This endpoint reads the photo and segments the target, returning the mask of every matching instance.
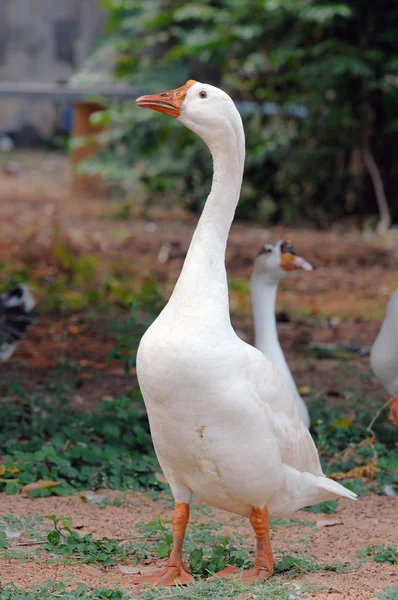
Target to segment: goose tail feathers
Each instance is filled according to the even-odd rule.
[[[321,477],[323,478],[319,478],[319,486],[328,493],[332,494],[334,496],[344,497],[353,500],[357,499],[357,494],[356,494],[342,485],[335,481],[326,477]]]

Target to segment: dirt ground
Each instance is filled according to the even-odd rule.
[[[383,239],[343,227],[336,227],[329,231],[277,227],[273,229],[239,223],[233,226],[228,245],[227,262],[229,277],[239,283],[248,279],[253,259],[263,242],[286,238],[294,241],[297,251],[315,265],[313,273],[295,273],[281,284],[277,308],[290,314],[289,322],[281,322],[279,327],[281,342],[298,385],[305,385],[334,402],[345,402],[361,374],[369,372],[369,356],[343,361],[336,359],[320,360],[303,355],[302,347],[310,342],[349,343],[369,347],[375,338],[390,294],[397,285],[398,236],[394,231]],[[132,282],[151,276],[163,282],[167,291],[171,288],[179,273],[197,219],[179,209],[167,211],[155,208],[143,213],[137,209],[127,221],[110,218],[119,204],[98,198],[83,198],[71,191],[67,160],[61,155],[28,154],[10,160],[0,156],[0,262],[31,268],[32,278],[50,278],[56,276],[58,266],[53,258],[54,230],[60,229],[77,254],[89,253],[98,257],[104,270],[116,264]],[[0,367],[0,382],[12,379],[33,388],[46,382],[60,358],[73,360],[82,366],[76,402],[86,407],[105,396],[116,397],[131,386],[135,376],[127,383],[120,361],[105,361],[115,342],[100,318],[94,322],[75,312],[43,314],[24,342],[19,345],[14,360]],[[397,516],[397,498],[374,496],[361,497],[354,506],[342,501],[337,517],[341,522],[333,526],[316,528],[307,543],[309,553],[320,561],[338,560],[349,563],[347,573],[318,572],[307,576],[310,583],[319,583],[328,590],[311,595],[319,600],[366,600],[388,585],[398,585],[398,575],[394,566],[369,561],[359,568],[352,561],[357,550],[369,545],[397,543],[397,532],[391,527]],[[137,521],[153,519],[159,513],[169,518],[170,508],[141,494],[130,494],[123,506],[100,508],[82,502],[78,497],[33,499],[0,495],[0,514],[53,514],[69,516],[85,531],[117,538],[126,536],[126,525],[132,528]],[[2,560],[1,583],[11,582],[23,586],[46,579],[61,580],[67,576],[84,583],[128,586],[129,576],[113,568],[102,569],[85,565],[52,565],[43,560],[25,563],[14,559]],[[249,295],[237,285],[231,290],[231,308],[236,329],[251,342],[252,336]],[[296,525],[273,531],[272,542],[275,548],[292,547],[302,535],[302,526]],[[383,403],[386,396],[374,377],[363,382],[365,392]],[[241,524],[231,524],[229,515],[219,513],[229,527],[239,527],[248,544],[253,544],[250,529]],[[298,519],[316,521],[320,517],[300,511]],[[142,565],[143,572],[154,565]],[[42,291],[34,289],[39,298]]]
[[[304,550],[321,563],[341,562],[347,564],[347,573],[319,572],[296,578],[294,582],[299,586],[319,584],[325,590],[308,595],[319,600],[366,600],[374,597],[374,593],[389,585],[398,585],[398,570],[393,565],[367,562],[361,567],[357,563],[356,552],[366,546],[395,544],[397,535],[392,526],[392,516],[397,514],[398,504],[396,497],[380,497],[373,495],[360,498],[353,508],[347,500],[341,501],[339,511],[333,515],[314,515],[301,510],[295,515],[300,523],[273,530],[271,536],[273,548],[291,551],[302,546],[299,541],[310,531]],[[125,498],[122,506],[110,506],[103,508],[83,502],[79,497],[30,499],[29,498],[0,496],[0,515],[12,513],[20,515],[43,515],[54,514],[71,517],[81,533],[91,533],[97,537],[106,536],[125,539],[138,522],[152,520],[159,515],[165,520],[171,519],[171,508],[161,501],[155,502],[145,495],[133,492]],[[6,559],[1,561],[1,583],[6,584],[12,582],[19,586],[31,585],[48,579],[60,581],[66,578],[72,583],[83,581],[89,586],[102,585],[117,585],[128,590],[133,575],[120,572],[118,566],[101,568],[97,566],[73,564],[48,564],[49,560],[44,557],[31,562]],[[250,547],[254,546],[253,534],[246,520],[234,517],[221,511],[213,510],[214,516],[225,523],[225,534],[234,529]],[[137,564],[134,573],[150,573],[165,562],[152,560],[149,564]],[[305,521],[318,523],[318,528],[309,530],[301,523]],[[14,545],[24,544],[26,539],[22,536]]]

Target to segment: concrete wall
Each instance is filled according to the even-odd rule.
[[[51,82],[68,79],[77,70],[92,51],[103,29],[106,15],[100,8],[100,0],[0,0],[0,81],[22,81]],[[57,114],[56,108],[53,103],[39,100],[0,100],[0,129],[16,127],[23,123],[34,123],[44,133],[50,133],[53,129]]]

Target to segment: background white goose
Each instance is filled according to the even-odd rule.
[[[19,340],[23,338],[30,325],[34,322],[35,318],[33,311],[35,304],[33,297],[27,286],[23,284],[19,284],[9,291],[0,295],[0,361],[6,361],[11,357]]]
[[[274,244],[265,244],[255,259],[251,276],[251,293],[255,338],[255,346],[271,360],[293,393],[300,414],[306,427],[310,428],[310,416],[306,405],[300,395],[286,360],[279,341],[276,320],[276,299],[279,282],[290,272],[297,269],[312,271],[312,265],[301,257],[296,255],[293,245],[285,241],[279,241]]]
[[[392,295],[388,303],[386,316],[371,351],[371,366],[374,372],[381,382],[387,392],[391,397],[389,418],[393,424],[398,425],[398,288]]]
[[[290,514],[304,506],[339,496],[355,498],[355,494],[323,475],[315,445],[299,414],[292,394],[271,362],[258,350],[239,339],[231,326],[225,260],[226,242],[240,193],[245,157],[245,139],[241,118],[231,98],[218,88],[191,80],[177,90],[137,98],[138,106],[151,108],[177,118],[204,140],[212,153],[214,168],[212,187],[188,251],[181,274],[167,305],[142,338],[137,355],[137,374],[147,409],[156,452],[176,502],[172,520],[173,538],[172,551],[165,570],[157,575],[137,578],[134,583],[149,582],[153,585],[171,585],[193,580],[183,563],[182,546],[189,515],[189,505],[193,492],[209,504],[250,518],[256,535],[255,567],[242,575],[246,581],[263,581],[273,573],[273,558],[269,538],[269,517]],[[230,576],[234,569],[228,568],[217,576]]]

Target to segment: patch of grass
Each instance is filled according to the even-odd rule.
[[[184,543],[184,551],[189,558],[190,569],[194,575],[205,576],[221,571],[226,565],[234,565],[243,568],[247,568],[253,565],[247,546],[236,532],[227,536],[223,531],[223,524],[212,520],[204,524],[193,519],[187,531]],[[160,519],[146,523],[141,523],[136,526],[142,537],[142,542],[138,542],[138,548],[141,555],[155,555],[162,559],[168,557],[171,550],[172,536],[169,521],[165,523]]]
[[[127,376],[130,372],[131,367],[136,367],[136,356],[140,339],[148,328],[156,318],[164,306],[164,301],[159,291],[157,283],[150,280],[148,280],[142,287],[134,302],[130,305],[130,317],[125,323],[123,329],[117,337],[118,342],[108,358],[113,359],[123,360],[126,374]]]
[[[375,546],[369,546],[357,551],[357,555],[358,557],[366,560],[371,559],[375,562],[389,563],[394,565],[398,564],[398,551],[396,546],[390,546],[379,545]]]
[[[392,587],[386,587],[383,592],[376,593],[374,596],[380,600],[398,600],[398,586],[394,586]]]
[[[300,600],[303,596],[290,583],[268,582],[264,585],[258,584],[247,586],[238,581],[228,580],[210,581],[198,581],[186,587],[147,589],[139,596],[141,600],[164,600],[168,599],[195,600],[253,600]],[[58,583],[51,581],[46,581],[42,584],[23,589],[12,584],[0,587],[0,600],[53,600],[57,598],[64,600],[131,600],[131,592],[116,587],[111,589],[100,587],[90,588],[84,584],[79,584],[73,591],[67,583]],[[302,590],[307,591],[308,587],[304,586]]]
[[[117,210],[112,213],[111,218],[115,220],[128,220],[131,218],[132,214],[133,204],[131,201],[127,201],[120,205]]]
[[[103,565],[113,565],[119,562],[125,562],[135,555],[136,551],[130,544],[126,545],[120,544],[117,540],[104,537],[100,539],[94,539],[91,534],[81,536],[77,532],[72,530],[73,525],[71,519],[59,518],[53,515],[46,517],[53,522],[54,528],[47,536],[47,542],[44,548],[48,553],[79,559],[79,563],[93,563]]]
[[[164,588],[154,589],[149,589],[140,596],[140,600],[172,600],[176,599],[187,600],[269,600],[300,600],[302,599],[301,591],[309,589],[304,586],[303,587],[299,594],[292,584],[271,581],[267,581],[265,585],[261,584],[256,584],[248,586],[236,580],[225,580],[220,579],[219,581],[206,581],[202,580],[194,583],[186,587],[180,587],[169,589]]]
[[[12,584],[0,587],[0,600],[54,600],[54,598],[60,598],[64,600],[126,600],[130,597],[128,593],[123,591],[118,588],[109,589],[100,587],[91,589],[84,584],[79,584],[76,589],[70,590],[68,585],[62,582],[58,583],[51,581],[46,581],[42,584],[24,589],[22,589]]]
[[[13,402],[4,402],[1,406],[2,419],[0,425],[0,466],[2,474],[0,481],[0,491],[10,494],[19,492],[23,486],[40,479],[61,482],[56,488],[30,491],[30,496],[65,495],[84,489],[97,489],[102,486],[122,490],[161,487],[154,474],[159,469],[152,445],[147,419],[139,392],[134,392],[129,396],[123,396],[113,401],[102,401],[91,414],[72,407],[68,399],[75,389],[72,380],[63,381],[61,377],[52,388],[30,394],[26,399],[23,391],[11,386],[3,386],[3,392],[12,394],[19,393]]]
[[[315,524],[310,521],[300,519],[292,518],[290,519],[275,519],[271,521],[271,529],[283,528],[292,526],[297,525],[304,527],[315,528]]]
[[[4,528],[0,528],[0,551],[2,551],[8,549],[10,545],[10,541],[7,538],[7,534],[5,529]]]
[[[35,514],[18,515],[14,514],[5,514],[0,522],[0,527],[3,527],[7,531],[19,532],[29,539],[37,541],[43,539],[49,528],[48,523],[41,515]]]
[[[372,479],[372,485],[368,490],[383,494],[385,485],[391,485],[398,493],[398,446],[394,427],[387,419],[388,409],[380,410],[380,405],[370,398],[366,397],[362,390],[362,378],[358,379],[358,387],[348,394],[346,392],[347,401],[344,406],[329,405],[324,398],[319,398],[309,404],[313,426],[311,432],[318,450],[323,468],[326,475],[333,473],[346,473],[354,470],[358,471],[349,482],[341,481],[348,488],[358,493],[364,492],[362,481]],[[372,472],[368,473],[365,467],[373,462],[375,468]],[[363,376],[364,382],[367,377]]]
[[[339,505],[338,500],[330,500],[318,504],[306,507],[305,508],[306,512],[319,513],[332,514],[337,512],[338,506]]]
[[[323,570],[337,572],[344,572],[346,566],[340,562],[327,563],[323,564],[317,562],[314,558],[307,554],[301,554],[298,552],[294,552],[290,554],[283,553],[281,557],[276,561],[275,568],[275,574],[280,574],[282,573],[287,574],[291,577],[295,577],[306,573],[319,571]]]

